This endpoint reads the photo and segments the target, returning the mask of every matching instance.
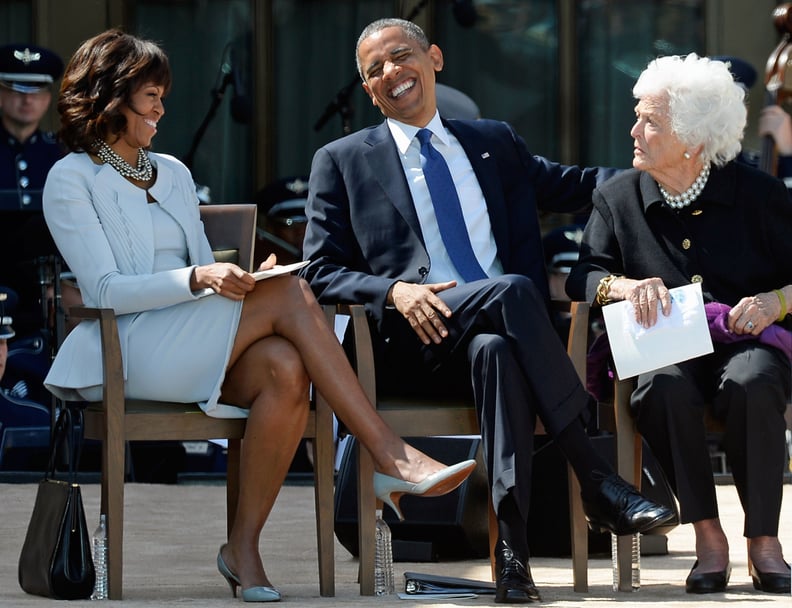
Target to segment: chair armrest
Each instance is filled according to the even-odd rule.
[[[70,309],[70,315],[75,318],[96,320],[99,322],[102,351],[103,381],[103,410],[110,413],[109,404],[122,404],[120,413],[123,414],[124,394],[124,386],[123,365],[116,316],[113,309],[77,306]]]
[[[567,351],[582,383],[586,386],[587,376],[587,364],[588,342],[590,327],[590,304],[586,302],[582,302],[575,301],[569,303],[570,307],[571,320],[567,345]]]

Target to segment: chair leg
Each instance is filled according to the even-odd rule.
[[[316,431],[313,443],[314,461],[315,504],[316,516],[318,561],[319,565],[320,596],[332,598],[335,594],[334,565],[334,463],[335,459],[332,414],[332,410],[319,393],[316,400],[315,423]]]
[[[125,443],[121,434],[108,434],[102,443],[102,488],[101,509],[106,514],[107,526],[107,551],[108,597],[112,600],[122,600],[123,547],[124,501]]]
[[[315,398],[313,454],[314,458],[315,508],[316,517],[318,562],[320,585],[320,595],[324,597],[335,597],[334,558],[335,545],[334,534],[334,484],[335,442],[332,410],[322,394],[314,388]],[[324,305],[323,310],[328,326],[334,330],[336,310],[336,306]]]
[[[358,527],[359,549],[359,582],[361,595],[374,595],[375,532],[375,519],[376,499],[374,494],[373,483],[374,466],[373,461],[367,450],[357,443],[356,448],[358,452]]]
[[[491,571],[491,580],[496,582],[497,574],[496,569],[495,552],[497,540],[499,535],[497,519],[497,516],[490,496],[488,500],[488,523],[489,545],[489,551]]]
[[[641,475],[641,439],[635,428],[630,412],[629,405],[633,385],[632,381],[619,381],[615,383],[614,400],[614,412],[616,419],[616,447],[617,471],[626,480],[640,489]],[[618,591],[632,591],[632,535],[618,536],[617,543],[617,560],[619,572]]]
[[[226,497],[227,509],[227,537],[230,536],[234,523],[238,505],[240,482],[241,439],[229,439],[227,450],[227,489]]]
[[[568,463],[567,469],[570,516],[570,525],[571,547],[573,566],[573,587],[575,592],[588,593],[588,530],[583,508],[579,482],[571,466]]]

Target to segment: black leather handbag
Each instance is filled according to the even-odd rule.
[[[76,482],[76,472],[78,468],[82,441],[82,410],[64,407],[58,418],[53,436],[48,468],[44,478],[39,483],[36,499],[19,560],[18,576],[21,588],[28,593],[58,599],[82,599],[90,597],[94,588],[95,574],[91,551],[91,536],[87,528],[80,487]],[[55,479],[55,465],[59,447],[63,442],[68,443],[68,480]]]

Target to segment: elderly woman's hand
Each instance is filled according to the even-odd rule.
[[[781,313],[781,304],[777,295],[772,292],[764,292],[755,296],[742,298],[730,311],[728,317],[728,329],[736,334],[745,334],[758,335],[778,319]]]
[[[668,290],[660,278],[654,277],[640,280],[624,278],[619,278],[611,284],[611,290],[614,294],[613,299],[621,299],[628,300],[633,304],[636,322],[646,328],[652,327],[657,321],[658,307],[658,301],[661,306],[663,314],[667,317],[671,312],[671,298]]]

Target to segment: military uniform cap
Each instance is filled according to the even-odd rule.
[[[0,85],[21,93],[34,93],[47,88],[62,75],[64,67],[63,62],[57,54],[50,50],[45,48],[27,44],[11,44],[0,47]]]
[[[542,241],[547,268],[552,272],[569,273],[579,257],[580,244],[584,226],[576,224],[570,224],[553,229],[543,236]]]
[[[442,117],[452,119],[475,120],[481,117],[480,111],[474,100],[460,90],[451,87],[440,83],[436,83],[436,102],[439,113]]]
[[[305,222],[305,208],[308,191],[308,176],[303,175],[283,178],[270,183],[256,194],[256,201],[259,209],[269,217],[278,220],[284,220],[289,225],[294,222]]]
[[[735,81],[746,90],[751,89],[757,78],[757,73],[754,67],[746,61],[736,56],[724,56],[714,56],[710,59],[718,61],[726,63]]]

